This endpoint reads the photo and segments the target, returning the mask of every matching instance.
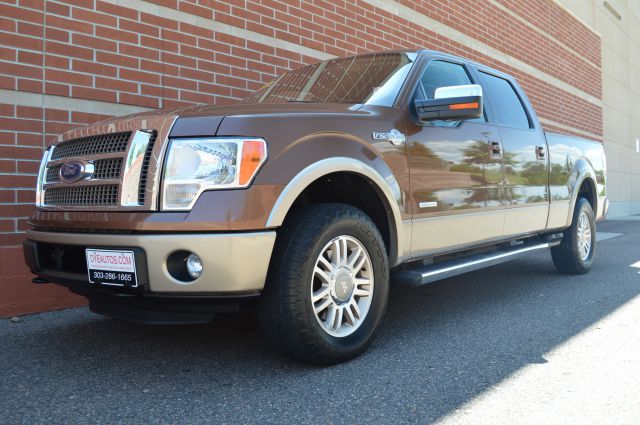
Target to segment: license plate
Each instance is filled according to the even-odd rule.
[[[92,283],[106,285],[136,287],[138,286],[136,272],[134,251],[118,250],[86,249],[86,257],[89,280]]]

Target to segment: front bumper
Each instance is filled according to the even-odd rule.
[[[191,233],[151,234],[108,234],[29,231],[24,245],[26,261],[32,272],[47,280],[74,288],[84,285],[89,287],[84,248],[128,249],[135,251],[137,272],[140,285],[135,291],[156,294],[209,295],[238,295],[259,293],[263,289],[276,236],[275,231],[236,233],[215,233],[195,234]],[[197,279],[188,283],[175,280],[167,271],[167,259],[172,252],[184,250],[196,253],[203,260],[203,274]],[[112,289],[116,292],[128,292],[124,289]],[[48,256],[58,256],[53,262]]]

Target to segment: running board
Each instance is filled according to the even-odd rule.
[[[503,263],[522,256],[534,251],[548,248],[557,244],[553,242],[542,242],[544,243],[529,244],[525,246],[521,245],[486,253],[474,255],[455,260],[432,264],[418,266],[414,268],[396,270],[392,272],[391,277],[392,283],[410,286],[420,286],[440,280],[472,271]]]

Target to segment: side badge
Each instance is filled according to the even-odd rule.
[[[391,143],[396,146],[403,144],[406,140],[405,135],[396,129],[393,129],[388,132],[372,132],[372,136],[374,140],[380,140],[387,141]]]

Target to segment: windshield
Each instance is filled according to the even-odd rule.
[[[409,71],[417,55],[415,53],[385,52],[333,59],[302,67],[284,74],[243,100],[242,103],[273,103],[296,102],[366,104],[385,106],[392,106]]]

